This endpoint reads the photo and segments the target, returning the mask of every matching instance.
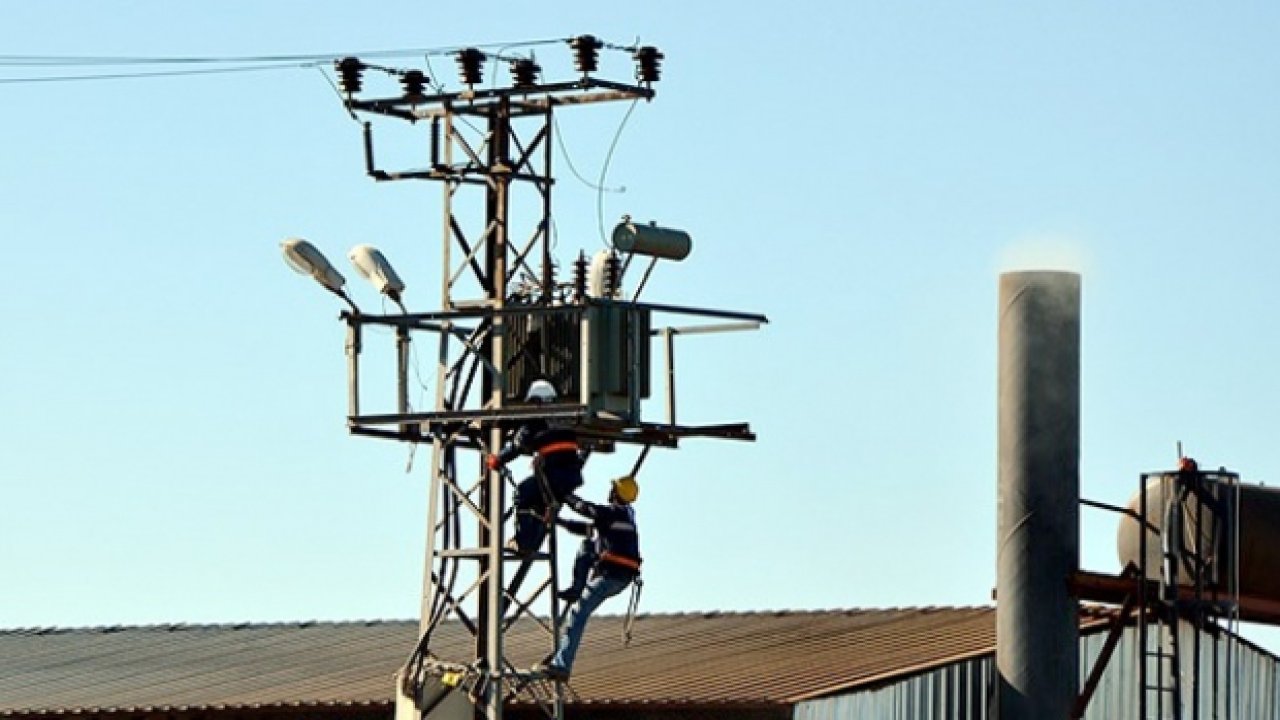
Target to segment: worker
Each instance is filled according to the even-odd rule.
[[[561,596],[571,601],[565,622],[566,630],[552,659],[534,668],[534,672],[553,680],[566,681],[570,676],[577,651],[590,616],[605,600],[626,590],[639,576],[641,561],[633,502],[637,500],[639,489],[634,477],[625,476],[612,481],[607,505],[589,503],[573,495],[567,497],[565,505],[591,522],[559,521],[570,531],[588,536],[575,562],[573,584]]]
[[[534,472],[517,485],[515,495],[515,531],[511,548],[520,554],[526,555],[537,551],[546,535],[548,524],[558,505],[583,483],[581,469],[585,454],[579,447],[576,431],[570,426],[552,423],[542,418],[535,418],[526,422],[517,429],[508,443],[497,453],[486,456],[486,466],[491,470],[497,470],[521,454],[534,456]],[[548,380],[541,379],[532,382],[526,394],[526,402],[540,404],[553,403],[557,397],[556,389]]]

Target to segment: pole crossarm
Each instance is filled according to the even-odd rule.
[[[470,114],[483,115],[498,111],[504,102],[509,102],[514,115],[543,112],[547,105],[575,104],[633,99],[651,100],[656,94],[652,88],[615,82],[592,77],[587,77],[575,81],[541,84],[523,88],[491,88],[442,93],[417,98],[393,97],[346,101],[345,105],[349,111],[366,112],[415,121],[450,114]]]

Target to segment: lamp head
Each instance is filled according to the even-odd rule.
[[[379,292],[384,294],[398,304],[401,304],[401,295],[405,289],[405,285],[387,259],[376,247],[366,244],[354,246],[348,253],[348,257],[360,276],[370,281]]]
[[[298,273],[310,276],[327,289],[336,294],[344,295],[345,278],[333,267],[321,252],[305,239],[297,238],[290,238],[281,242],[281,247],[286,263]]]

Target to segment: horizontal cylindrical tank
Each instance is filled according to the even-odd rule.
[[[660,227],[653,223],[646,225],[631,222],[628,218],[613,229],[612,240],[614,248],[620,251],[672,260],[682,260],[690,254],[692,246],[690,234],[680,230]]]
[[[1146,519],[1154,528],[1147,531],[1147,578],[1157,581],[1161,577],[1163,554],[1160,532],[1171,527],[1171,547],[1201,554],[1206,561],[1205,588],[1230,594],[1236,586],[1241,595],[1280,601],[1280,489],[1227,481],[1210,476],[1203,479],[1204,494],[1187,492],[1177,473],[1151,476],[1147,482]],[[1120,565],[1138,564],[1141,555],[1139,524],[1133,517],[1122,517],[1117,540]],[[1185,555],[1176,567],[1178,585],[1193,585],[1195,561]],[[1129,509],[1139,511],[1142,493],[1136,493],[1129,503]]]

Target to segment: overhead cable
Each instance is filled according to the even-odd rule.
[[[325,62],[348,56],[375,58],[442,56],[452,55],[464,48],[458,45],[449,47],[389,49],[354,52],[340,52],[301,54],[235,56],[73,56],[0,54],[0,66],[39,66],[43,67],[66,66],[173,65],[198,64],[212,64]],[[509,48],[564,43],[566,39],[558,38],[482,44],[467,46],[479,48],[498,48],[500,52]]]
[[[14,84],[56,82],[117,80],[218,74],[305,69],[319,66],[315,61],[306,63],[261,65],[183,70],[155,71],[130,73],[117,73],[74,75],[59,75],[0,78],[0,84]]]

